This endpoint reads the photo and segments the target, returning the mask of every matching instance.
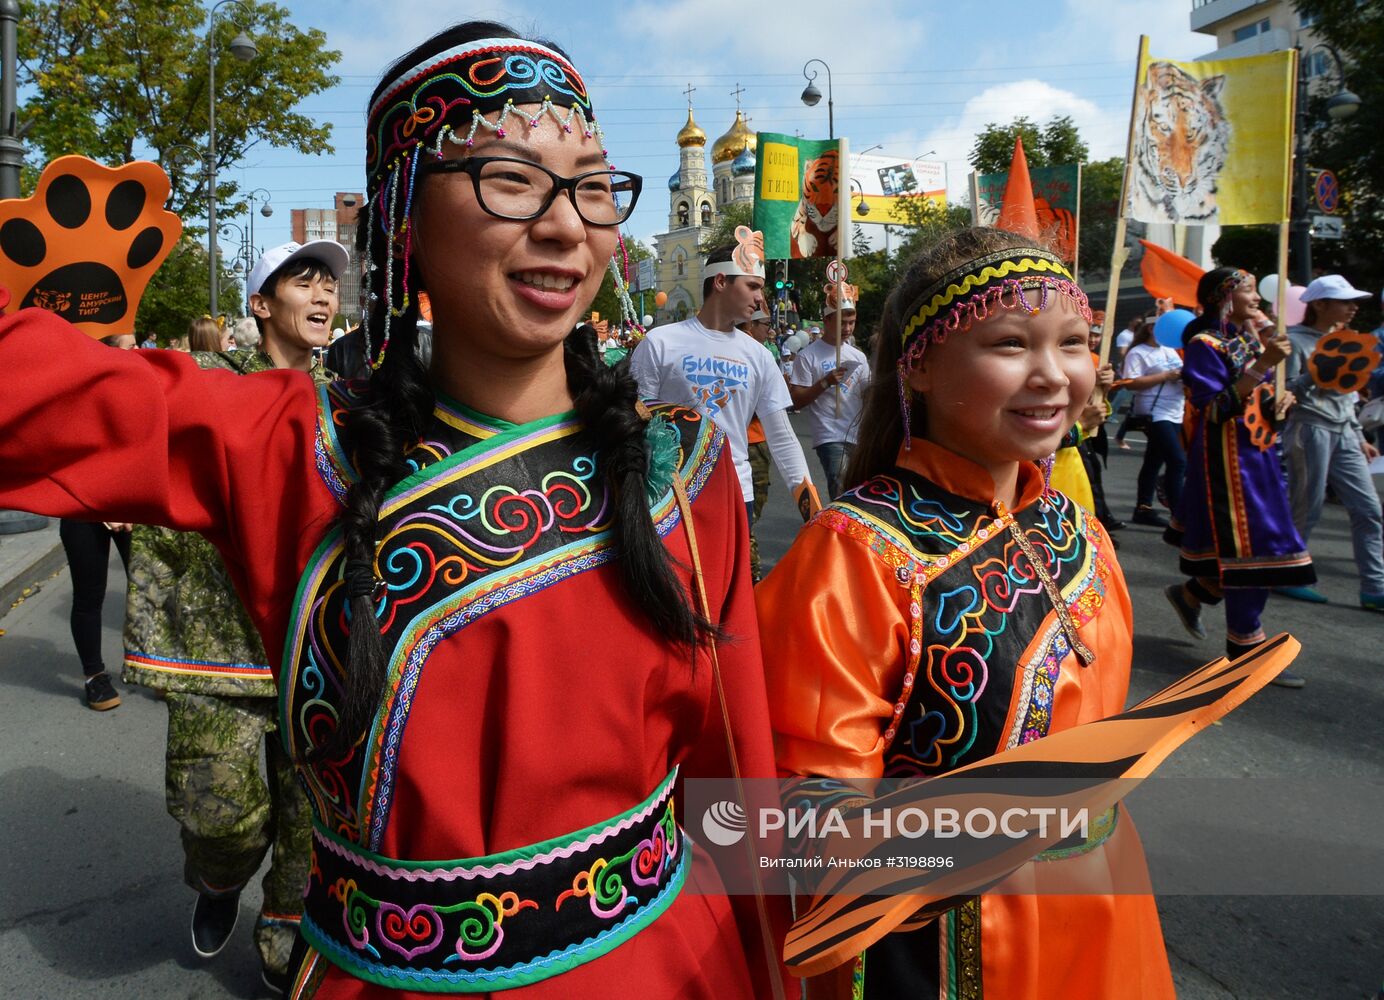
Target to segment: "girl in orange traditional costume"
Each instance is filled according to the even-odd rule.
[[[1047,485],[1051,455],[1086,403],[1096,375],[1087,350],[1090,307],[1059,258],[1001,230],[971,230],[955,234],[913,264],[885,308],[857,450],[846,476],[848,491],[815,519],[757,591],[777,755],[783,774],[844,779],[870,789],[879,778],[931,777],[1069,727],[1117,714],[1128,693],[1132,629],[1129,596],[1107,535],[1093,516]],[[1172,998],[1174,994],[1154,901],[1147,894],[1114,895],[1115,869],[1147,875],[1135,829],[1117,807],[1091,823],[1086,839],[1040,855],[987,895],[971,898],[934,921],[885,935],[852,961],[811,982],[813,997]],[[1076,879],[1093,895],[1033,895],[1053,877]]]

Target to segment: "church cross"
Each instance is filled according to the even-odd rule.
[[[695,92],[696,88],[689,82],[687,89],[683,93],[687,100],[689,105],[689,109],[691,108],[692,100],[692,94]]]
[[[737,111],[739,111],[741,107],[741,96],[746,90],[737,83],[737,88],[730,94],[736,99],[737,105]]]

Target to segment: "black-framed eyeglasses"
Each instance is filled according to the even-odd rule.
[[[567,194],[580,218],[591,226],[617,226],[631,216],[642,186],[642,177],[632,173],[605,169],[586,172],[573,177],[563,177],[532,161],[508,157],[471,157],[462,159],[426,160],[421,167],[427,173],[467,173],[472,180],[478,204],[488,215],[512,221],[528,221],[538,218],[548,211],[560,191]]]

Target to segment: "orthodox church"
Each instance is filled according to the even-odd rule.
[[[690,102],[687,121],[675,139],[680,149],[680,168],[668,179],[669,203],[668,231],[655,236],[657,260],[656,287],[669,295],[666,304],[656,312],[655,324],[679,321],[695,313],[701,305],[702,273],[701,241],[708,237],[718,218],[719,206],[753,203],[757,137],[739,109],[731,128],[714,142],[711,151],[712,173],[709,184],[706,166],[706,133],[696,124]]]

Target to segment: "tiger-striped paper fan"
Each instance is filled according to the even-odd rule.
[[[945,848],[958,859],[954,868],[832,867],[816,886],[812,903],[791,927],[785,943],[785,962],[799,976],[819,975],[849,960],[883,936],[902,926],[916,927],[998,883],[1061,839],[1057,824],[1039,823],[1029,812],[1040,795],[1042,805],[1098,815],[1114,806],[1190,736],[1239,706],[1291,663],[1301,648],[1292,636],[1281,633],[1232,663],[1222,658],[1204,665],[1123,713],[1055,733],[938,777],[912,784],[871,801],[873,815],[944,806],[958,810],[1023,808],[1026,816],[1021,837],[958,838]],[[847,834],[831,837],[822,853],[842,860],[884,858],[897,852],[898,844],[864,830],[864,816],[857,811],[846,816]]]

